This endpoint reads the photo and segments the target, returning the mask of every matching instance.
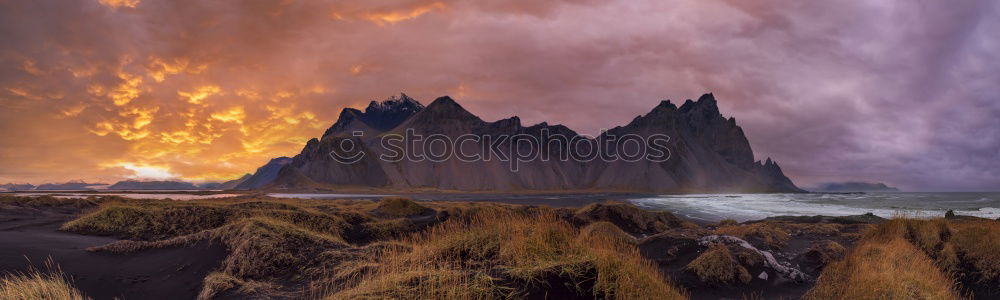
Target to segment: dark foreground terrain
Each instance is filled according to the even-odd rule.
[[[198,201],[132,200],[113,197],[62,199],[47,197],[0,197],[0,270],[9,274],[0,281],[1,299],[65,298],[186,299],[309,298],[326,299],[389,298],[644,299],[795,298],[828,299],[892,298],[897,299],[996,298],[1000,265],[1000,227],[996,221],[951,216],[934,220],[884,219],[869,215],[849,217],[782,217],[742,223],[728,221],[700,226],[665,212],[646,211],[620,202],[598,203],[576,208],[457,202],[415,202],[401,197],[378,200],[310,200],[276,199],[249,195],[235,198]]]

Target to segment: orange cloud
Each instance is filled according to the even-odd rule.
[[[78,115],[84,111],[87,107],[87,106],[88,105],[80,103],[82,104],[77,104],[62,110],[60,112],[63,116],[64,117],[73,117]]]
[[[15,87],[10,87],[6,89],[12,94],[23,98],[35,100],[39,100],[43,99],[43,97],[35,95],[27,90],[27,89]]]
[[[22,65],[22,69],[26,72],[33,75],[42,75],[43,73],[36,65],[35,61],[28,59],[30,60],[25,60]]]
[[[124,106],[140,96],[141,92],[140,86],[142,83],[142,78],[138,76],[123,72],[119,72],[116,76],[123,81],[108,93],[109,97],[112,99],[114,104],[118,106]]]
[[[118,8],[122,7],[135,8],[142,0],[98,0],[99,3],[105,6],[112,8]]]
[[[150,130],[140,129],[133,129],[132,124],[115,121],[102,121],[95,125],[94,129],[90,129],[91,132],[99,136],[105,136],[112,133],[117,134],[122,139],[128,141],[133,141],[142,139],[146,137],[150,134]]]
[[[236,106],[224,111],[211,114],[211,118],[219,121],[228,123],[230,122],[235,123],[242,124],[246,116],[243,106]]]
[[[362,14],[361,18],[379,25],[393,24],[404,21],[413,19],[433,11],[446,9],[446,5],[442,2],[435,2],[406,9],[399,9],[383,11],[370,12]],[[330,15],[336,19],[343,19],[343,16],[335,12]]]
[[[177,94],[182,97],[187,99],[188,102],[192,104],[202,104],[202,101],[212,95],[218,94],[222,91],[219,86],[211,85],[203,86],[198,88],[194,91],[190,92],[178,91]]]
[[[157,57],[150,57],[150,61],[147,67],[149,70],[149,76],[153,78],[157,82],[162,82],[166,79],[166,75],[178,74],[188,68],[189,62],[186,58],[177,58],[170,62],[169,62]]]

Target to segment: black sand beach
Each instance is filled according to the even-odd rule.
[[[0,272],[22,272],[31,268],[45,270],[46,261],[51,260],[87,295],[96,299],[111,299],[116,297],[126,299],[194,299],[199,291],[205,275],[218,266],[226,250],[220,245],[202,243],[187,247],[156,249],[125,255],[87,252],[85,248],[103,245],[115,241],[114,238],[82,235],[57,231],[61,224],[76,217],[77,211],[73,209],[55,208],[5,208],[0,210]]]

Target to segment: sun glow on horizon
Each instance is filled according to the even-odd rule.
[[[129,163],[122,163],[117,166],[135,173],[132,175],[126,177],[134,179],[151,179],[158,180],[175,179],[179,177],[171,172],[168,167],[162,167]]]
[[[142,1],[138,0],[98,0],[99,3],[108,7],[113,8],[118,8],[123,7],[134,8]]]

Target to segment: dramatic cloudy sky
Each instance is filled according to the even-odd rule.
[[[664,99],[679,101],[713,91],[725,116],[734,116],[747,133],[758,158],[774,157],[800,186],[839,180],[875,180],[911,190],[1000,190],[1000,9],[997,1],[888,1],[636,0],[602,1],[475,0],[437,1],[411,0],[372,1],[238,0],[0,0],[0,182],[109,181],[130,177],[201,180],[235,178],[274,157],[295,154],[307,139],[319,136],[344,107],[363,107],[368,101],[403,92],[427,103],[436,96],[450,95],[487,121],[517,115],[526,123],[562,123],[586,134],[627,122]]]

